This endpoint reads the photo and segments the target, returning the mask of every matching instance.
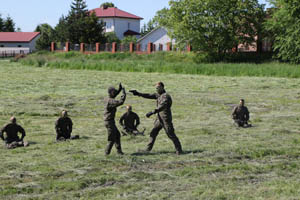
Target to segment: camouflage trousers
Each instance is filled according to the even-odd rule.
[[[240,127],[244,127],[245,125],[248,126],[248,122],[246,120],[234,119],[235,124],[239,126]]]
[[[108,144],[105,150],[105,154],[108,155],[109,155],[114,144],[116,146],[117,152],[121,154],[122,153],[121,142],[121,137],[120,133],[115,124],[115,121],[105,121],[105,126],[107,130],[108,136]]]
[[[56,135],[56,140],[59,141],[64,141],[68,139],[74,140],[75,139],[79,139],[80,137],[79,135],[71,136],[71,133],[67,133],[57,132]]]
[[[155,124],[154,122],[154,127],[150,133],[150,140],[147,146],[147,151],[151,151],[154,145],[156,138],[159,133],[161,129],[164,129],[167,135],[172,141],[174,145],[177,152],[180,153],[182,152],[182,147],[180,142],[178,138],[175,133],[173,125],[171,121],[167,121],[160,119],[156,119]]]
[[[122,129],[124,130],[121,130],[123,136],[130,135],[136,135],[134,136],[139,135],[144,135],[145,129],[142,131],[137,130],[139,129],[134,129],[126,128],[126,127]]]

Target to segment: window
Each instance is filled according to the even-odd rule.
[[[130,23],[128,23],[128,30],[130,30]]]
[[[18,47],[22,47],[22,45],[18,45]]]
[[[0,45],[0,47],[4,47],[4,45]]]

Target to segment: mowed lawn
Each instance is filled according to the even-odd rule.
[[[27,134],[26,139],[31,145],[26,148],[8,150],[0,145],[0,199],[165,199],[300,199],[300,79],[240,77],[218,77],[210,76],[146,73],[125,73],[85,70],[66,70],[31,67],[27,67],[1,59],[0,64],[0,126],[4,125],[12,115],[16,116],[19,124],[25,128]],[[109,157],[104,156],[104,149],[107,143],[107,133],[103,123],[104,99],[107,95],[107,88],[111,85],[117,86],[121,81],[127,90],[132,89],[147,93],[155,92],[154,83],[162,80],[173,99],[173,121],[177,135],[181,141],[185,154],[177,157],[172,143],[162,130],[152,152],[148,154],[139,153],[139,150],[145,149],[155,117],[148,119],[144,115],[155,108],[157,102],[128,95],[125,105],[129,104],[133,105],[133,110],[139,114],[141,119],[141,128],[146,127],[146,136],[127,136],[121,138],[125,156],[117,156],[115,148]],[[81,140],[56,143],[54,125],[59,113],[63,109],[67,109],[74,124],[73,134],[80,134]],[[234,127],[230,116],[233,106],[237,104],[240,98],[244,98],[250,112],[253,127],[245,129]],[[125,106],[121,106],[118,110],[116,120],[125,112]]]

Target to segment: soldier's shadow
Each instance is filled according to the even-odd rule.
[[[155,155],[170,154],[176,155],[175,152],[176,151],[164,151],[150,152],[143,151],[139,152],[133,153],[130,155],[135,156],[148,156]],[[192,150],[182,151],[184,152],[180,155],[194,154],[201,153],[205,151],[201,149],[197,149],[199,150]]]

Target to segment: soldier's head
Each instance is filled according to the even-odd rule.
[[[245,102],[244,99],[240,99],[240,105],[243,106],[244,106]]]
[[[127,112],[131,112],[132,110],[132,106],[130,105],[128,105],[126,106]]]
[[[163,82],[157,82],[155,86],[156,88],[156,92],[159,94],[163,94],[165,92],[164,87],[164,86]]]
[[[15,124],[16,123],[16,119],[13,115],[10,119],[10,122]]]
[[[109,97],[114,98],[116,97],[118,91],[113,87],[112,86],[108,88],[108,93]]]
[[[68,115],[68,114],[67,110],[63,110],[61,113],[62,118],[63,117],[67,117]]]

